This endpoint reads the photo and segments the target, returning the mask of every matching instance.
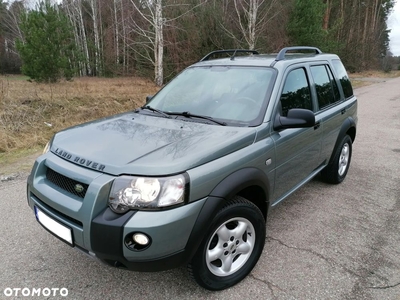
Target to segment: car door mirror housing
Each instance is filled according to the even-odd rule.
[[[289,128],[302,128],[313,127],[315,124],[315,116],[312,110],[295,108],[289,110],[287,116],[280,116],[279,113],[275,119],[274,125],[274,129],[277,130]]]

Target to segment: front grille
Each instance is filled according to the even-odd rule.
[[[60,174],[49,168],[48,167],[46,174],[47,179],[55,185],[68,192],[81,198],[84,198],[88,188],[88,185],[77,181]]]
[[[83,227],[83,223],[78,220],[75,219],[64,214],[59,211],[55,210],[46,204],[38,198],[35,194],[31,192],[31,196],[35,201],[36,202],[46,209],[59,217],[61,216],[63,218],[73,223],[77,226],[81,228]]]

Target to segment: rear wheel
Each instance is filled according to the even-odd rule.
[[[257,262],[264,246],[265,238],[265,221],[263,216],[259,209],[252,203],[241,197],[237,196],[230,201],[218,212],[213,221],[210,229],[193,258],[188,267],[189,272],[198,284],[207,289],[212,290],[221,290],[233,286],[244,278],[253,268]]]
[[[335,151],[333,160],[323,169],[321,173],[322,177],[326,182],[331,183],[337,184],[342,182],[346,176],[349,168],[351,159],[352,151],[352,140],[347,134],[342,140],[338,147],[337,147]]]

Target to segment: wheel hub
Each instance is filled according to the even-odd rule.
[[[226,251],[223,253],[226,255],[230,254],[234,254],[236,251],[237,247],[240,243],[239,240],[237,240],[233,242],[229,241],[225,244],[227,244],[227,247],[225,247]]]
[[[345,172],[348,166],[348,163],[350,155],[349,145],[347,143],[343,145],[340,155],[339,160],[339,165],[338,172],[341,177]]]

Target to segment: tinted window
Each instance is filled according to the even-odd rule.
[[[340,94],[337,84],[337,83],[332,73],[332,71],[329,66],[326,66],[326,68],[328,72],[330,80],[331,81],[334,94],[335,101],[339,101],[341,97]]]
[[[287,76],[282,94],[280,99],[282,107],[282,116],[286,116],[289,109],[296,108],[300,108],[312,110],[312,105],[310,89],[308,79],[304,69],[300,68],[292,71]]]
[[[353,91],[350,80],[344,67],[340,60],[333,60],[333,66],[340,81],[341,85],[342,86],[345,98],[349,98],[349,97],[353,96]]]
[[[319,108],[322,109],[327,106],[340,100],[338,89],[336,83],[333,79],[332,75],[329,69],[324,64],[319,66],[315,66],[311,67],[311,71],[315,84],[318,100]]]

